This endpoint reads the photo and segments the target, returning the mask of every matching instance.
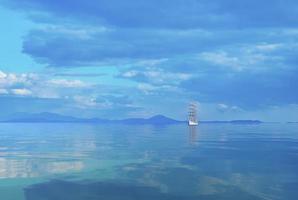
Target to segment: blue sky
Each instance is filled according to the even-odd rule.
[[[18,112],[49,112],[86,117],[121,118],[130,117],[148,117],[158,113],[183,120],[187,114],[187,106],[190,101],[197,101],[199,105],[200,119],[205,120],[256,119],[268,121],[298,121],[298,94],[297,90],[298,80],[298,3],[293,0],[274,0],[268,1],[244,0],[240,1],[232,0],[128,0],[124,1],[108,0],[73,1],[67,0],[29,0],[21,2],[16,0],[0,0],[1,35],[0,40],[0,95],[1,117]]]

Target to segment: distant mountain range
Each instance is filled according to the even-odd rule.
[[[169,118],[165,116],[161,115],[156,115],[150,118],[131,118],[119,120],[113,120],[97,118],[80,118],[69,116],[60,115],[60,114],[44,112],[45,113],[36,113],[32,114],[28,113],[16,113],[10,116],[0,120],[1,122],[30,123],[93,123],[106,124],[110,123],[127,124],[155,124],[159,125],[166,124],[170,124],[187,123],[187,121],[181,121]],[[230,121],[200,121],[200,123],[222,123],[243,124],[258,124],[263,122],[257,120],[234,120]]]
[[[34,114],[26,113],[17,113],[10,116],[4,119],[0,120],[0,122],[4,122],[33,123],[88,123],[99,123],[103,124],[110,123],[133,124],[168,124],[185,123],[185,121],[180,121],[169,118],[162,115],[157,115],[150,118],[145,119],[143,118],[131,118],[119,120],[113,120],[97,118],[79,118],[70,116],[66,116],[58,114],[45,112],[43,113],[38,113]]]

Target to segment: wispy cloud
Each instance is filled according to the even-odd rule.
[[[26,89],[11,89],[12,94],[24,96],[28,96],[32,94],[32,92],[30,90]]]
[[[55,73],[54,76],[65,77],[100,77],[106,75],[105,73],[79,73],[69,72],[65,72],[63,73]]]

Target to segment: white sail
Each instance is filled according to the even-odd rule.
[[[197,114],[197,107],[196,103],[190,103],[189,107],[189,111],[188,122],[190,126],[194,126],[198,125]]]

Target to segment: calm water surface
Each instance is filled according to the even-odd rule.
[[[185,125],[157,126],[107,125],[85,124],[2,124],[0,126],[0,199],[7,200],[140,200],[160,200],[225,199],[229,200],[258,199],[294,200],[298,199],[298,124],[271,124],[249,125],[214,124],[204,124],[192,129]]]

